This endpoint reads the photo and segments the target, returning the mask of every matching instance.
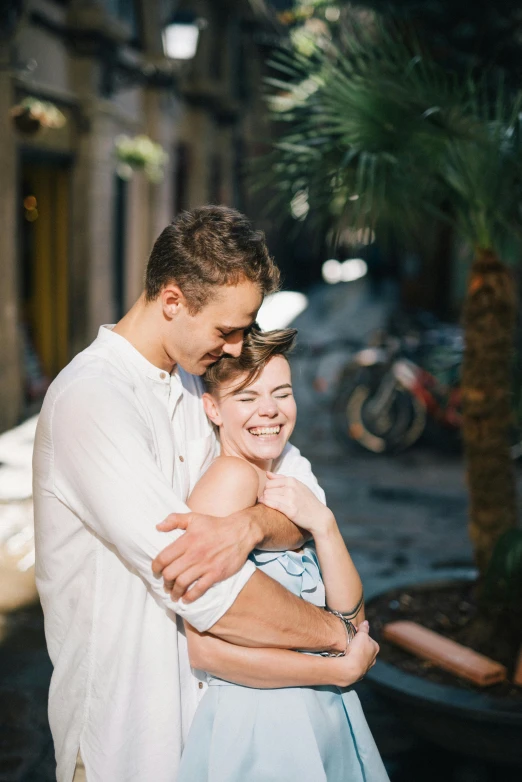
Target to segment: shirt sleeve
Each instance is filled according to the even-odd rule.
[[[325,494],[312,471],[311,465],[309,460],[302,456],[299,450],[288,442],[274,470],[276,472],[286,476],[298,479],[308,487],[323,504],[326,504]]]
[[[202,596],[191,604],[173,601],[163,588],[163,581],[152,573],[151,564],[158,552],[184,532],[178,531],[169,533],[159,532],[154,526],[172,512],[189,512],[189,508],[177,497],[159,465],[152,429],[131,388],[98,378],[75,380],[55,401],[51,422],[53,457],[52,478],[56,495],[92,530],[106,543],[114,547],[127,564],[136,570],[148,587],[167,609],[180,615],[201,632],[213,626],[230,607],[255,569],[250,561],[235,575],[214,585]]]

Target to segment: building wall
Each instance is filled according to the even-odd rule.
[[[16,266],[14,262],[15,254],[15,233],[13,229],[15,222],[16,192],[15,184],[16,172],[16,143],[8,115],[12,102],[13,88],[7,69],[0,67],[0,169],[2,173],[2,197],[0,201],[0,355],[0,431],[16,422],[19,412],[19,401],[21,390],[21,360],[18,327]],[[5,64],[8,59],[8,52],[0,50],[0,61]]]
[[[35,277],[49,286],[61,285],[67,300],[67,361],[94,338],[101,323],[114,322],[122,308],[130,307],[141,293],[146,262],[155,238],[182,206],[192,207],[212,200],[240,207],[241,167],[237,165],[238,151],[254,122],[249,115],[260,107],[253,99],[259,81],[238,89],[239,51],[246,48],[253,59],[259,56],[251,42],[252,25],[265,23],[254,16],[250,0],[182,0],[176,5],[193,10],[206,23],[195,59],[188,63],[167,63],[161,49],[161,14],[168,5],[162,0],[134,0],[143,24],[136,32],[128,18],[111,18],[104,0],[72,0],[68,4],[34,0],[22,15],[9,43],[0,50],[1,64],[14,63],[13,67],[0,67],[0,161],[3,189],[0,211],[0,432],[37,408],[39,397],[27,399],[27,367],[21,323],[28,305],[20,292],[25,285],[27,261],[49,264]],[[68,180],[66,195],[52,207],[61,209],[59,219],[66,222],[68,280],[46,278],[46,274],[59,274],[50,248],[34,248],[29,240],[22,207],[22,172],[31,173],[34,165],[47,167],[47,181],[52,182],[55,165]],[[163,145],[170,155],[162,184],[153,184],[138,172],[123,186],[116,178],[115,138],[122,133],[132,136],[142,133]],[[64,129],[46,129],[33,136],[16,131],[9,116],[10,109],[28,95],[53,102],[68,118]],[[35,289],[41,311],[50,306]],[[38,65],[33,70],[18,65],[35,60]],[[122,269],[115,268],[118,251],[122,257]],[[110,68],[111,58],[124,64]],[[116,203],[124,210],[118,221]],[[183,186],[183,204],[180,197],[180,179]]]

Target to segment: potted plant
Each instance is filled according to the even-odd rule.
[[[519,241],[522,198],[522,133],[519,96],[512,95],[498,82],[493,85],[445,72],[434,63],[411,35],[406,39],[374,16],[366,14],[363,25],[352,21],[348,28],[336,30],[337,43],[322,31],[316,41],[308,25],[307,45],[287,48],[271,61],[279,76],[269,79],[273,117],[284,124],[270,157],[271,174],[263,181],[275,190],[277,203],[291,205],[297,194],[306,201],[308,215],[339,235],[344,229],[385,231],[392,228],[411,236],[436,219],[450,222],[456,234],[469,244],[473,254],[463,311],[465,351],[461,382],[464,443],[469,493],[469,531],[479,578],[470,585],[468,580],[426,587],[417,594],[413,584],[399,595],[385,596],[375,603],[379,608],[404,596],[403,618],[416,618],[413,607],[430,601],[430,596],[452,588],[458,604],[470,600],[470,612],[452,627],[451,620],[436,629],[481,652],[503,656],[512,676],[517,651],[522,642],[521,612],[512,610],[512,578],[504,590],[497,588],[510,567],[522,569],[522,558],[513,554],[516,544],[517,505],[514,474],[509,449],[511,418],[511,374],[516,305],[513,277],[502,258],[505,246]],[[458,687],[423,680],[423,670],[409,673],[392,664],[392,652],[387,662],[378,662],[370,676],[376,681],[388,664],[385,691],[407,700],[409,711],[415,698],[421,711],[430,703],[440,712],[441,702],[469,717],[472,711],[491,730],[500,713],[508,714],[507,722],[522,728],[522,698],[497,697],[494,706],[478,694],[469,710],[461,710],[462,692]],[[487,754],[494,742],[474,742],[475,750]],[[371,625],[379,632],[378,611]],[[390,650],[382,643],[381,659]],[[447,711],[440,724],[449,724]],[[462,749],[466,741],[456,739]]]
[[[169,158],[168,154],[160,144],[153,141],[146,135],[139,135],[132,137],[122,134],[115,139],[115,151],[118,162],[117,175],[124,179],[130,179],[134,172],[140,170],[144,172],[151,183],[160,183],[163,179],[164,173],[163,169]]]
[[[44,101],[32,96],[28,96],[19,103],[12,107],[10,111],[10,116],[17,130],[22,133],[32,135],[45,128],[62,128],[66,123],[66,117],[51,101]]]

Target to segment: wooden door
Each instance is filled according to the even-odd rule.
[[[69,171],[67,167],[51,163],[27,162],[22,165],[21,175],[22,187],[22,217],[20,221],[20,294],[26,368],[27,390],[30,396],[38,395],[33,384],[39,386],[52,379],[68,362],[69,330],[68,283],[69,205]],[[37,379],[39,372],[42,377]]]

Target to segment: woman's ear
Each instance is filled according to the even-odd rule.
[[[218,427],[222,422],[218,407],[215,399],[209,392],[204,393],[202,398],[205,412],[210,421]]]

